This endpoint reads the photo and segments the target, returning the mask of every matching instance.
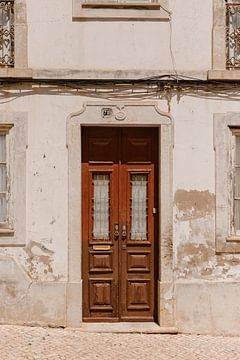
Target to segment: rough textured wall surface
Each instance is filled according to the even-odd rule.
[[[238,323],[239,319],[238,292],[240,273],[240,255],[236,253],[216,253],[215,222],[215,158],[213,124],[213,114],[231,111],[237,111],[237,104],[229,101],[217,101],[213,99],[203,100],[185,96],[178,105],[174,106],[175,128],[174,169],[174,193],[173,226],[175,299],[175,315],[176,323],[180,330],[186,332],[238,334],[240,330]]]
[[[12,89],[8,95],[10,102],[6,104],[1,103],[1,111],[25,112],[27,108],[28,146],[26,151],[27,159],[26,177],[27,181],[27,205],[26,238],[21,240],[25,246],[18,247],[14,246],[0,247],[0,322],[5,322],[62,325],[66,325],[66,283],[68,275],[68,207],[67,200],[68,194],[67,177],[66,119],[70,112],[75,111],[81,107],[81,101],[73,96],[66,101],[66,97],[51,95],[44,93],[40,95],[34,90],[25,88],[21,95],[18,90]],[[26,96],[29,90],[32,96]],[[14,176],[18,176],[17,172]]]
[[[86,99],[77,95],[49,94],[45,89],[40,96],[36,90],[27,89],[25,96],[14,89],[9,93],[10,103],[2,104],[2,111],[25,111],[28,107],[27,189],[27,236],[23,247],[0,247],[1,294],[0,298],[1,322],[63,325],[67,324],[66,315],[69,310],[67,305],[68,253],[68,169],[66,139],[66,120],[68,115],[79,110]],[[173,189],[173,232],[174,280],[173,284],[163,284],[162,289],[166,288],[162,300],[167,302],[171,299],[171,287],[174,286],[174,318],[180,331],[207,333],[240,333],[238,318],[239,274],[240,255],[236,254],[215,254],[215,158],[213,142],[213,113],[218,112],[238,111],[238,106],[235,102],[198,99],[185,96],[177,103],[174,98],[171,103],[171,110],[174,118]],[[79,289],[79,304],[82,294]]]
[[[81,318],[81,281],[76,270],[81,268],[81,253],[76,254],[75,268],[69,265],[69,186],[69,163],[67,143],[67,118],[71,113],[78,112],[85,101],[100,101],[92,94],[84,93],[85,97],[71,88],[50,87],[35,83],[34,86],[23,84],[10,87],[0,94],[0,112],[26,112],[27,119],[26,179],[22,186],[26,186],[26,237],[21,239],[22,246],[15,246],[8,238],[9,246],[0,246],[0,322],[7,322],[64,326],[68,324],[67,319]],[[169,200],[173,210],[168,220],[172,228],[162,241],[165,257],[163,262],[173,262],[170,267],[160,268],[158,301],[160,323],[169,324],[173,318],[180,331],[199,333],[217,333],[240,334],[240,308],[239,303],[240,253],[216,253],[215,222],[216,215],[215,204],[215,160],[213,118],[215,113],[239,112],[239,102],[231,100],[231,92],[224,94],[224,100],[217,92],[206,95],[188,89],[186,96],[179,91],[178,100],[166,90],[168,105],[173,118],[174,148],[171,148],[171,139],[166,146],[170,160],[173,152],[173,163],[164,165],[173,170],[169,177],[169,183],[173,181],[173,191]],[[18,21],[23,31],[18,34],[20,39],[26,29],[25,18],[27,18],[28,46],[18,64],[20,68],[29,65],[35,78],[69,78],[82,75],[102,79],[108,71],[113,78],[138,78],[162,74],[188,75],[188,79],[207,78],[207,71],[212,67],[212,56],[213,0],[169,0],[170,19],[158,21],[73,21],[72,0],[51,0],[51,7],[48,0],[26,0],[26,13],[23,1],[19,3]],[[77,299],[74,305],[69,305],[69,298]],[[156,98],[162,107],[166,110],[157,94]],[[126,95],[122,102],[129,101]],[[139,100],[140,93],[134,94]]]

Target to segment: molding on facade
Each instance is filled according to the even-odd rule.
[[[32,75],[33,79],[38,80],[44,79],[79,80],[98,80],[96,79],[105,80],[119,80],[123,79],[134,80],[138,80],[150,78],[165,75],[167,79],[167,77],[173,73],[172,69],[149,69],[137,70],[133,69],[125,70],[115,69],[117,70],[109,69],[94,69],[96,70],[88,69],[69,69],[71,68],[62,69],[32,69]],[[207,80],[207,71],[204,70],[200,71],[182,70],[178,70],[178,75],[183,76],[195,78],[202,80]]]
[[[213,41],[212,66],[213,70],[226,70],[226,14],[226,9],[225,0],[213,0],[213,35],[212,33]]]
[[[222,114],[214,114],[214,139],[215,155],[216,163],[215,161],[216,177],[216,252],[221,253],[240,253],[240,238],[235,237],[231,230],[232,204],[231,161],[231,147],[233,135],[230,126],[240,127],[240,113],[226,113]]]
[[[119,3],[113,1],[109,1],[109,5],[106,1],[96,1],[72,0],[73,12],[73,20],[79,20],[83,21],[90,20],[107,20],[111,21],[116,20],[135,20],[154,21],[158,20],[167,21],[170,19],[170,13],[168,10],[168,0],[159,0],[158,2],[152,3],[146,2],[145,4],[140,2],[137,4],[133,2],[131,7],[131,1],[127,2],[123,2],[121,8],[119,8]]]
[[[17,69],[27,68],[28,66],[28,53],[27,30],[27,17],[26,0],[15,0],[15,13],[14,11],[15,17],[15,25],[14,46],[15,46],[14,50],[15,56],[14,67]]]
[[[81,147],[81,126],[136,126],[155,127],[159,129],[159,153],[161,154],[159,170],[161,175],[161,179],[159,191],[159,197],[161,213],[160,219],[159,246],[160,251],[158,284],[161,295],[158,298],[159,309],[158,310],[160,326],[166,327],[170,327],[174,326],[173,310],[174,309],[173,298],[173,260],[172,237],[172,161],[173,139],[173,120],[171,115],[160,110],[157,101],[147,102],[143,102],[119,103],[107,101],[101,102],[92,102],[84,103],[78,112],[70,114],[67,119],[67,141],[69,165],[68,173],[69,183],[69,267],[68,279],[69,283],[67,294],[68,310],[67,326],[80,326],[82,319],[82,290],[81,257]],[[104,115],[103,109],[112,109],[110,117]],[[124,113],[123,119],[121,114],[119,119],[115,117],[118,112]],[[106,114],[110,114],[107,110]]]

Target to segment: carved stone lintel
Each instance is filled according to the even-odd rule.
[[[79,123],[84,125],[85,124],[99,125],[110,124],[117,124],[117,121],[127,125],[129,124],[134,125],[146,125],[151,126],[168,125],[172,124],[172,115],[159,109],[158,102],[154,101],[148,102],[131,103],[117,104],[113,102],[103,101],[105,102],[92,102],[84,103],[82,107],[78,112],[69,115],[69,119],[73,117],[75,122],[79,116]]]

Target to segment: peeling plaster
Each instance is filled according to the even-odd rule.
[[[182,221],[192,220],[199,218],[204,217],[212,212],[214,208],[215,204],[215,195],[210,193],[209,191],[202,191],[192,190],[188,191],[179,189],[181,190],[176,191],[175,195],[174,202],[178,209],[177,218]]]
[[[213,280],[219,279],[223,279],[240,280],[240,254],[226,254],[216,255],[215,250],[215,245],[209,241],[205,244],[199,244],[188,242],[190,243],[184,243],[178,246],[177,250],[177,254],[176,273],[177,278],[189,278]]]
[[[39,276],[41,273],[46,275],[51,274],[53,274],[52,261],[53,261],[52,256],[54,253],[53,251],[48,249],[47,247],[42,244],[34,241],[30,241],[28,245],[28,246],[23,249],[26,253],[28,257],[26,261],[27,271],[30,277],[35,280],[38,280]]]
[[[216,254],[215,247],[215,196],[208,191],[184,190],[178,190],[175,195],[175,232],[177,236],[175,259],[175,275],[177,279],[203,279],[210,280],[223,279],[240,280],[240,254]]]

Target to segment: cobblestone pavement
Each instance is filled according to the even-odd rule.
[[[35,360],[39,359],[50,360],[93,360],[97,359],[102,360],[150,360],[154,359],[165,360],[173,359],[190,360],[200,359],[201,360],[240,360],[240,337],[220,337],[189,335],[171,335],[149,334],[124,334],[94,333],[84,332],[74,329],[61,329],[39,328],[15,326],[0,326],[0,360]]]

